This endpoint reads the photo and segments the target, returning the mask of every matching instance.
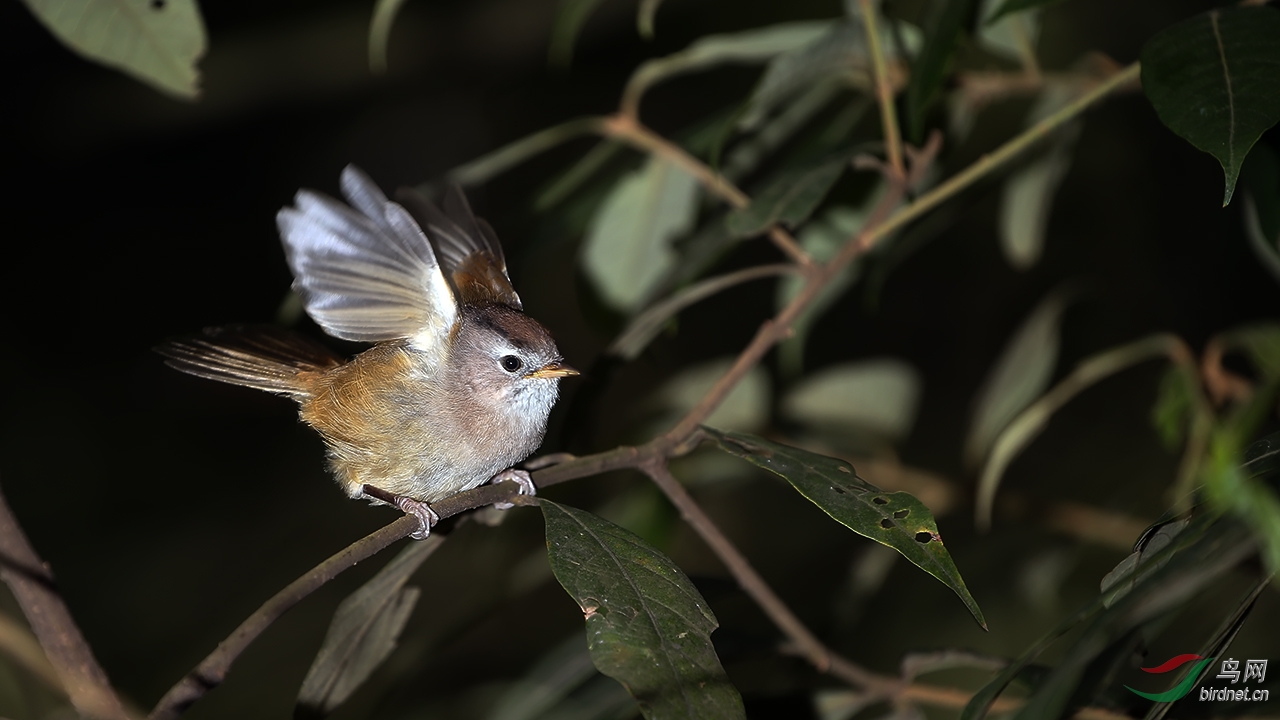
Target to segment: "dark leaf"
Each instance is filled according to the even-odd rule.
[[[935,521],[928,509],[907,492],[886,493],[859,477],[846,462],[748,435],[704,428],[710,437],[724,450],[785,478],[803,495],[835,519],[857,533],[896,550],[913,563],[947,585],[958,595],[975,618],[986,629],[986,623],[978,606],[970,594],[943,543]]]
[[[1217,522],[1199,534],[1194,520],[1165,550],[1143,558],[1137,570],[1139,576],[1133,588],[1122,597],[1103,596],[1103,600],[1114,603],[1092,619],[1042,684],[1014,717],[1018,720],[1034,720],[1060,716],[1067,708],[1089,665],[1117,640],[1141,625],[1180,608],[1257,550],[1242,524],[1228,521]]]
[[[847,157],[838,157],[814,166],[782,173],[761,192],[748,207],[732,212],[725,218],[730,234],[736,237],[747,237],[763,232],[776,222],[792,228],[807,220],[824,198],[848,165]]]
[[[771,60],[755,90],[738,124],[741,130],[755,130],[776,108],[815,85],[834,77],[842,77],[868,87],[870,83],[870,64],[867,50],[866,31],[860,20],[849,18],[842,21],[830,23],[823,33],[801,46],[793,48]],[[887,34],[882,43],[886,49],[895,47]]]
[[[745,718],[741,698],[725,674],[709,637],[719,624],[698,591],[673,561],[632,533],[590,513],[540,499],[544,515],[549,556],[555,577],[583,610],[592,660],[601,672],[620,681],[636,699],[646,718]]]
[[[1235,610],[1223,620],[1216,632],[1199,650],[1196,654],[1210,658],[1221,657],[1232,642],[1253,609],[1259,596],[1271,583],[1271,576],[1264,576],[1238,603]],[[1154,705],[1143,720],[1162,720],[1174,706],[1174,702],[1161,702]],[[1174,681],[1176,685],[1182,678]]]
[[[444,541],[444,535],[432,535],[426,540],[410,544],[378,573],[339,605],[324,641],[299,691],[297,717],[325,716],[348,699],[392,652],[419,596],[418,588],[403,587],[411,575]]]
[[[1212,10],[1165,29],[1145,44],[1141,56],[1143,89],[1164,124],[1199,149],[1216,157],[1225,172],[1224,206],[1231,201],[1243,161],[1261,134],[1280,120],[1280,41],[1280,11],[1263,6]]]
[[[924,30],[924,45],[913,64],[906,99],[909,134],[915,143],[920,144],[923,140],[925,114],[941,86],[963,24],[972,12],[973,0],[936,0]]]

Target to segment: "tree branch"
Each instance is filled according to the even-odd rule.
[[[865,689],[889,695],[899,685],[896,679],[876,675],[843,658],[834,664],[836,654],[828,648],[802,623],[702,509],[683,486],[670,472],[664,459],[654,459],[639,468],[648,475],[679,511],[682,518],[701,537],[724,564],[739,585],[789,639],[795,650],[821,672],[835,674]]]
[[[1135,63],[1054,115],[1050,116],[906,207],[897,209],[909,187],[918,183],[940,149],[940,136],[935,134],[925,148],[913,154],[910,172],[904,177],[890,178],[890,190],[872,212],[866,225],[826,264],[816,265],[785,230],[775,226],[769,235],[789,256],[806,267],[806,281],[798,296],[772,320],[766,321],[732,367],[674,428],[639,447],[625,446],[538,470],[532,475],[540,488],[616,469],[640,468],[650,475],[686,515],[721,558],[735,558],[730,568],[743,586],[818,668],[883,694],[901,686],[897,679],[876,675],[834,656],[800,623],[667,471],[665,461],[693,449],[700,437],[699,426],[765,353],[790,332],[790,325],[844,266],[893,232],[985,176],[1113,90],[1137,79],[1138,67]],[[333,556],[270,599],[161,699],[150,718],[171,720],[223,680],[235,658],[280,615],[340,573],[416,530],[418,520],[406,515]],[[626,116],[618,115],[567,129],[576,132],[588,127],[675,162],[696,177],[707,189],[735,207],[745,207],[750,201],[745,194],[688,153]],[[514,484],[486,485],[432,505],[442,519],[475,508],[503,501],[529,505],[535,500],[516,494]]]
[[[2,493],[0,493],[0,577],[13,593],[76,711],[86,717],[104,720],[126,720],[130,717],[72,617],[69,609],[57,590],[50,567],[41,560],[23,532]]]

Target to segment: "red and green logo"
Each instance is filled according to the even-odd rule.
[[[1189,662],[1197,661],[1188,674],[1176,686],[1162,693],[1148,693],[1126,686],[1129,690],[1142,697],[1155,702],[1174,702],[1186,696],[1196,684],[1205,670],[1213,662],[1214,658],[1191,654],[1180,654],[1157,666],[1140,668],[1146,673],[1161,674],[1170,672]]]

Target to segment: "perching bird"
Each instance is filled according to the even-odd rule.
[[[540,446],[561,378],[579,373],[565,364],[548,330],[525,315],[507,273],[502,249],[490,225],[474,216],[461,192],[453,187],[445,196],[442,211],[416,191],[403,189],[391,203],[365,174],[350,165],[341,174],[341,191],[350,205],[305,189],[276,216],[286,255],[308,314],[330,335],[347,340],[373,342],[375,346],[346,362],[316,343],[281,329],[227,328],[207,330],[203,336],[171,342],[157,348],[171,366],[194,375],[289,396],[299,403],[301,419],[320,433],[327,447],[329,466],[349,496],[392,504],[417,516],[423,525],[413,536],[424,539],[438,518],[427,505],[492,480],[516,480],[525,494],[535,493],[528,473],[510,468]]]

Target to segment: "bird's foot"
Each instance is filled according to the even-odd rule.
[[[536,496],[536,488],[533,483],[529,472],[512,468],[500,472],[491,479],[489,483],[494,484],[506,481],[515,481],[519,486],[519,495]],[[514,503],[504,502],[494,503],[493,507],[500,510],[506,510],[514,507]]]
[[[362,486],[362,495],[378,500],[396,507],[406,514],[414,516],[419,522],[419,528],[409,536],[416,540],[424,540],[429,536],[431,528],[439,522],[439,516],[427,503],[403,496],[389,493],[379,488],[367,484]]]

